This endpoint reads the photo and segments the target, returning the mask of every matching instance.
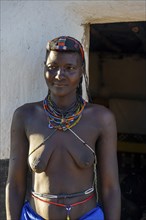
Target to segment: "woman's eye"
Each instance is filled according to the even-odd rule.
[[[65,68],[69,71],[74,71],[75,69],[75,67],[73,66],[69,66]]]
[[[51,71],[52,70],[56,70],[58,68],[55,66],[47,66],[47,69]]]

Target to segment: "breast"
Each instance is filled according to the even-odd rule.
[[[48,163],[45,163],[44,159],[43,159],[40,157],[31,157],[33,158],[29,158],[29,165],[32,170],[37,173],[40,173],[45,171],[47,164]]]
[[[86,168],[91,167],[94,163],[94,158],[95,160],[93,152],[88,149],[88,148],[84,146],[83,147],[81,143],[79,147],[79,145],[77,145],[73,148],[77,148],[78,149],[74,149],[70,150],[70,155],[77,166],[81,168]]]
[[[49,167],[49,163],[53,163],[57,165],[54,166],[61,167],[64,163],[64,166],[69,167],[69,163],[73,164],[73,163],[79,168],[87,168],[92,166],[94,162],[94,154],[86,147],[82,144],[79,145],[74,143],[72,146],[70,143],[70,148],[60,145],[60,146],[55,148],[55,146],[54,145],[54,150],[50,152],[48,150],[47,152],[43,149],[41,153],[39,152],[35,152],[28,158],[30,168],[35,172],[38,173],[44,172],[47,168],[48,165]]]
[[[45,144],[41,145],[37,150],[37,147],[30,147],[34,150],[31,151],[29,151],[34,153],[30,153],[29,157],[28,158],[28,162],[30,167],[34,172],[39,173],[44,172],[46,169],[49,161],[52,154],[53,148],[52,150],[51,144],[47,145],[49,144]]]
[[[47,169],[47,165],[48,167],[53,165],[53,167],[56,166],[61,168],[64,163],[65,168],[69,166],[68,162],[69,163],[71,163],[73,167],[73,164],[79,168],[86,168],[91,167],[94,163],[94,154],[88,147],[84,145],[82,141],[81,141],[69,132],[59,132],[50,139],[43,145],[32,153],[29,157],[29,165],[31,169],[35,172],[39,173],[43,172]],[[33,139],[30,152],[34,150],[36,148],[34,138]],[[92,143],[87,143],[90,144]]]

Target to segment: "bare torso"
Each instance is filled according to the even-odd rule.
[[[93,152],[89,149],[70,131],[60,131],[48,128],[47,118],[42,106],[42,102],[35,104],[29,104],[25,107],[27,111],[26,118],[26,134],[29,141],[29,153],[30,155],[28,159],[30,167],[32,171],[32,190],[40,193],[61,194],[69,194],[83,191],[89,188],[93,185],[94,176],[93,172],[94,158]],[[87,104],[83,112],[80,122],[71,129],[90,146],[95,151],[95,145],[101,131],[100,118],[98,121],[96,114],[97,116],[98,107],[90,104]],[[37,213],[45,219],[57,220],[61,219],[65,219],[66,213],[65,208],[47,204],[37,199],[30,197],[30,201],[33,208]],[[84,214],[96,206],[96,197],[88,201],[88,206],[86,203],[73,207],[70,214],[73,219],[77,219]],[[63,204],[67,204],[69,205],[85,199],[89,195],[85,195],[81,197],[61,199],[50,199],[52,201]],[[52,134],[53,131],[54,133],[42,146],[37,149],[35,148],[43,142],[46,137]],[[99,113],[100,113],[100,108],[104,108],[99,106]]]

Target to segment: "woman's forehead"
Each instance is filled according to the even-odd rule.
[[[61,52],[59,51],[50,51],[50,53],[48,55],[47,59],[47,63],[50,62],[63,62],[61,61],[68,63],[68,62],[74,64],[79,64],[81,62],[81,58],[79,54],[80,53],[69,51],[64,51],[66,52],[62,51]]]

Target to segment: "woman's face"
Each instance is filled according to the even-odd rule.
[[[76,94],[76,88],[78,87],[80,79],[82,75],[83,71],[83,67],[80,55],[78,53],[74,52],[66,52],[50,51],[50,52],[46,61],[45,70],[45,79],[48,87],[52,95],[59,96],[65,96],[72,93]]]

